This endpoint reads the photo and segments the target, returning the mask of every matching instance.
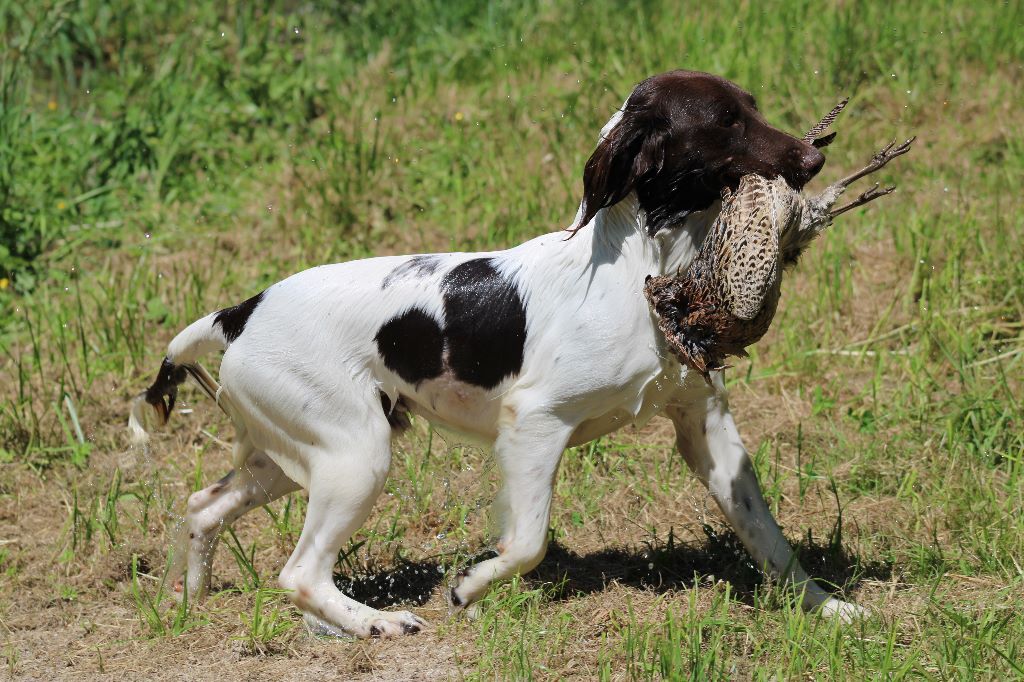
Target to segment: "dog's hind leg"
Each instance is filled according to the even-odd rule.
[[[240,467],[213,484],[194,493],[188,499],[187,508],[173,552],[166,580],[174,594],[192,599],[202,598],[208,590],[212,557],[221,532],[243,514],[298,489],[299,485],[287,477],[276,463],[261,451],[253,450],[243,432],[237,446],[249,451]]]
[[[539,415],[519,415],[514,425],[504,427],[495,444],[495,455],[503,476],[503,483],[498,502],[502,533],[497,547],[498,556],[473,565],[458,577],[448,595],[452,611],[465,608],[483,596],[492,582],[527,572],[540,563],[546,551],[552,494],[556,475],[561,456],[572,430],[569,425],[547,414]]]
[[[674,422],[679,451],[691,469],[706,486],[757,565],[774,578],[791,585],[803,595],[803,606],[807,609],[819,608],[823,614],[849,621],[863,614],[863,609],[855,605],[832,597],[813,581],[804,571],[765,501],[751,461],[743,445],[729,409],[721,374],[716,372],[713,388],[705,389],[684,404],[670,406],[665,412]]]
[[[342,593],[333,582],[333,571],[339,552],[365,521],[383,487],[390,465],[390,427],[376,400],[366,402],[374,407],[374,414],[357,417],[358,407],[345,411],[353,418],[350,428],[325,428],[323,424],[307,426],[316,445],[305,442],[296,444],[309,474],[309,502],[302,532],[296,547],[280,575],[280,585],[290,592],[291,601],[304,613],[305,621],[316,634],[386,637],[416,633],[427,625],[423,620],[408,611],[384,612],[371,608]]]

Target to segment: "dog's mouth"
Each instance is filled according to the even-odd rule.
[[[791,187],[799,192],[821,168],[807,169],[800,167],[780,166],[751,158],[726,157],[715,163],[705,163],[678,171],[660,179],[659,183],[639,188],[641,204],[645,206],[648,216],[648,232],[653,235],[661,228],[680,223],[691,212],[705,210],[721,197],[723,190],[727,188],[734,192],[738,190],[740,180],[743,176],[754,174],[770,179],[782,176]]]
[[[745,160],[741,162],[731,162],[727,160],[719,169],[708,171],[709,178],[717,178],[720,189],[727,188],[734,192],[738,189],[740,180],[743,176],[754,174],[770,179],[781,176],[795,191],[801,191],[821,169],[807,170],[800,168],[780,168],[771,164],[750,160]]]

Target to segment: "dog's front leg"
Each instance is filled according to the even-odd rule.
[[[742,443],[729,409],[722,378],[719,371],[714,378],[714,387],[689,396],[685,403],[670,406],[666,412],[675,424],[678,449],[690,468],[706,486],[757,565],[774,578],[790,584],[803,593],[803,605],[807,610],[819,608],[823,614],[838,617],[847,622],[863,614],[863,609],[853,604],[836,599],[827,593],[806,574],[773,516],[764,498],[751,461]]]
[[[484,595],[492,582],[527,572],[540,563],[546,551],[551,501],[555,477],[561,456],[572,430],[570,426],[549,414],[516,414],[515,410],[505,406],[502,415],[507,419],[495,444],[495,455],[504,480],[497,502],[502,537],[497,545],[498,556],[475,564],[458,576],[449,593],[450,604],[453,611],[464,609]]]

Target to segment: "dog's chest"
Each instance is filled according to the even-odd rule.
[[[666,407],[680,391],[687,372],[675,360],[669,360],[645,378],[638,377],[637,381],[624,385],[616,394],[608,396],[604,402],[607,409],[599,412],[595,415],[582,420],[573,433],[569,443],[570,446],[582,444],[627,426],[643,426]]]

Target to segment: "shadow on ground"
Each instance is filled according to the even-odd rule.
[[[712,577],[730,582],[735,596],[744,601],[751,601],[755,592],[764,581],[764,576],[756,567],[736,535],[731,532],[719,532],[706,525],[702,527],[707,539],[702,543],[682,543],[670,532],[665,540],[653,539],[633,548],[611,548],[583,555],[577,554],[559,545],[552,545],[545,560],[530,577],[555,584],[555,598],[570,598],[575,595],[602,591],[613,582],[639,589],[660,593],[690,588]],[[796,550],[805,569],[828,589],[832,586],[848,595],[856,592],[858,584],[865,579],[886,580],[892,577],[892,565],[885,562],[865,562],[842,546],[808,537],[796,544]]]
[[[578,595],[603,591],[612,583],[659,593],[690,588],[711,576],[728,581],[739,600],[751,601],[763,578],[734,534],[718,532],[705,524],[706,543],[681,543],[670,530],[666,539],[654,538],[635,547],[611,548],[580,555],[555,542],[550,545],[545,559],[528,577],[529,581],[552,584],[553,599],[570,599]],[[450,557],[441,557],[420,561],[401,561],[395,566],[353,575],[335,575],[335,582],[343,592],[375,608],[425,604],[445,580]],[[865,579],[885,581],[891,579],[894,567],[885,561],[864,562],[840,544],[807,536],[796,547],[804,568],[826,586],[833,585],[848,595],[856,592],[858,584]],[[477,561],[494,554],[485,552]]]

